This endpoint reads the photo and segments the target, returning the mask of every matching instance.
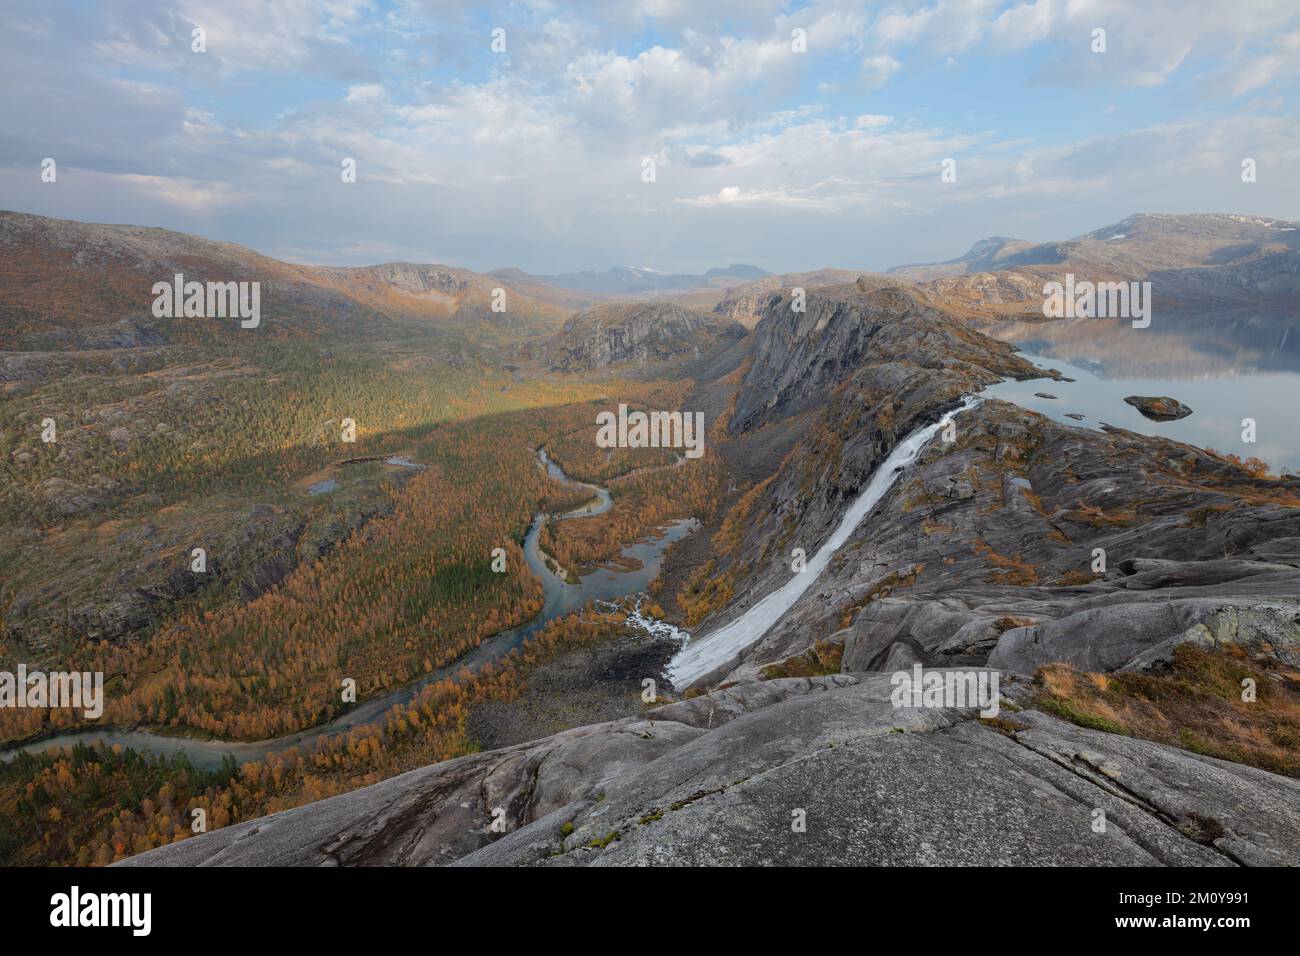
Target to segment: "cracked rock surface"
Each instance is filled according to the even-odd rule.
[[[863,673],[742,683],[631,718],[570,730],[541,740],[433,765],[360,790],[197,837],[132,858],[119,865],[659,865],[727,864],[892,865],[1300,865],[1300,781],[1145,741],[1075,727],[1035,710],[1004,711],[996,726],[980,722],[972,709],[893,707],[889,674]],[[492,832],[493,810],[499,808],[505,832]]]

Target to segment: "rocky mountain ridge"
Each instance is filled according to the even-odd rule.
[[[980,241],[961,257],[943,263],[903,265],[887,271],[897,279],[917,282],[926,293],[954,307],[961,305],[985,316],[1035,314],[1042,305],[1042,283],[1061,280],[1067,272],[1092,281],[1150,281],[1153,295],[1163,308],[1272,306],[1294,312],[1300,299],[1300,224],[1294,221],[1228,214],[1138,214],[1070,240],[1034,243],[997,236]]]
[[[1252,600],[1294,602],[1300,588],[1300,554],[1300,479],[1259,479],[1230,462],[1190,446],[1109,427],[1100,432],[1066,426],[1004,402],[986,401],[958,419],[954,443],[932,443],[873,516],[847,543],[822,578],[760,642],[741,666],[716,680],[753,677],[766,665],[807,650],[816,636],[849,647],[859,632],[871,634],[873,653],[855,660],[880,665],[887,659],[939,664],[954,654],[977,664],[987,660],[994,623],[1009,616],[1053,620],[1094,597],[1106,605],[1195,597],[1231,598],[1247,588]],[[845,506],[900,437],[1002,376],[1035,377],[1042,374],[1008,350],[895,290],[866,293],[844,288],[810,295],[806,315],[791,314],[787,297],[775,300],[755,333],[756,356],[739,390],[729,429],[741,437],[811,409],[818,418],[749,508],[744,534],[718,560],[718,573],[735,579],[735,600],[702,630],[724,622],[790,578],[789,550],[797,545],[810,555],[828,535]],[[946,621],[932,632],[883,627],[876,616],[891,606],[881,590],[901,590],[906,580],[906,594],[893,597]],[[1129,587],[1123,561],[1158,560],[1191,563],[1162,586],[1179,591]],[[1108,555],[1107,571],[1091,573],[1098,546]],[[1206,565],[1212,558],[1239,558],[1237,565]]]
[[[686,309],[672,303],[647,302],[598,306],[566,321],[561,332],[547,347],[548,363],[552,370],[569,372],[594,370],[625,363],[648,363],[699,358],[706,352],[742,338],[746,332],[739,323],[718,315]]]

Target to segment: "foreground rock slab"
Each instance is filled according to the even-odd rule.
[[[894,707],[888,674],[842,674],[744,683],[620,721],[580,728],[540,740],[427,767],[358,791],[194,838],[132,858],[121,865],[605,865],[1300,865],[1300,781],[1157,744],[1079,728],[1033,710],[1004,714],[990,725],[968,709]],[[492,810],[504,808],[505,834],[491,832]]]

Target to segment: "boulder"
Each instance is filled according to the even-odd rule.
[[[1165,396],[1160,397],[1142,396],[1128,396],[1123,400],[1128,404],[1138,409],[1140,413],[1149,419],[1156,421],[1170,421],[1184,418],[1192,414],[1192,409],[1173,398]]]
[[[1189,641],[1212,647],[1235,643],[1252,655],[1272,657],[1293,665],[1300,665],[1300,605],[1280,603],[1262,604],[1249,599],[1186,598],[1130,602],[1089,608],[1044,624],[1010,629],[1003,633],[988,660],[989,666],[1029,674],[1048,663],[1061,662],[1089,672],[1148,668],[1170,660],[1174,647]]]

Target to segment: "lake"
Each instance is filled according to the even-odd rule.
[[[1258,457],[1269,463],[1275,473],[1300,470],[1300,316],[1265,316],[1249,313],[1155,315],[1150,329],[1134,329],[1127,320],[1090,319],[1008,323],[983,331],[1016,345],[1027,360],[1045,368],[1054,368],[1075,381],[1007,381],[984,390],[983,397],[1001,398],[1068,424],[1097,428],[1104,423],[1145,434],[1158,435],[1245,458]],[[1194,410],[1189,417],[1173,422],[1152,422],[1122,400],[1132,395],[1173,397]],[[1242,441],[1242,419],[1256,420],[1256,442]],[[1085,416],[1082,422],[1066,417],[1072,413]],[[1037,397],[1038,391],[1054,395],[1055,399]]]

